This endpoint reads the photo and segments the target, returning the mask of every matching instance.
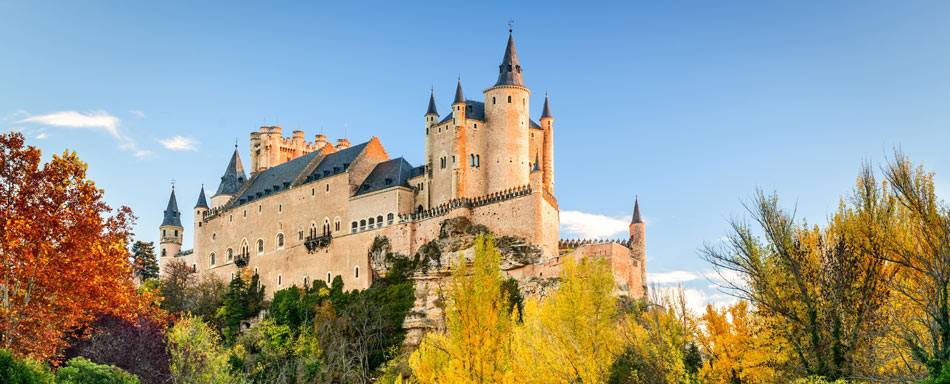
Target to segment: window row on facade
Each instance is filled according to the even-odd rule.
[[[362,219],[358,221],[354,220],[351,224],[351,233],[355,233],[391,225],[395,224],[395,217],[394,213],[388,213],[384,222],[384,217],[381,215],[375,217],[371,217],[367,219]]]

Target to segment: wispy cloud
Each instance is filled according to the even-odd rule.
[[[586,238],[599,238],[609,237],[628,232],[628,220],[577,211],[560,211],[560,230],[578,236]]]
[[[117,138],[121,138],[118,129],[120,121],[117,117],[111,115],[104,111],[95,111],[84,114],[76,111],[62,111],[49,114],[31,116],[18,121],[20,123],[36,123],[59,127],[103,130]]]
[[[19,110],[12,116],[23,117],[15,122],[20,123],[30,123],[72,129],[82,129],[105,132],[117,139],[119,149],[131,152],[138,158],[144,158],[150,156],[153,152],[139,148],[135,140],[122,132],[119,128],[121,120],[105,111],[95,111],[84,113],[76,111],[63,111],[42,115],[30,115],[27,111]],[[42,132],[36,139],[40,139],[50,136]]]
[[[188,138],[180,136],[176,136],[167,139],[163,139],[157,140],[161,145],[167,149],[175,151],[196,151],[198,142],[192,138]]]
[[[46,133],[40,133],[34,138],[42,140],[50,136]]]
[[[670,271],[672,272],[658,273],[647,273],[647,282],[662,285],[673,284],[677,284],[695,280],[701,278],[702,276],[696,273],[685,271]]]
[[[668,298],[679,297],[681,293],[685,300],[687,308],[696,315],[700,315],[704,313],[707,305],[712,305],[713,307],[720,308],[738,301],[735,297],[723,293],[715,292],[708,292],[703,290],[692,288],[681,288],[677,286],[666,286],[664,287],[657,287],[651,288],[656,290],[653,294],[660,298]]]
[[[142,111],[136,110],[129,110],[128,112],[135,117],[143,119],[146,118],[146,114]]]

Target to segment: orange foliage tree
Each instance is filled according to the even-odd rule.
[[[26,355],[42,359],[53,359],[64,344],[64,333],[90,322],[103,313],[129,316],[154,298],[139,298],[132,283],[132,270],[126,245],[134,217],[128,207],[122,207],[115,212],[101,200],[103,191],[85,178],[87,166],[74,153],[66,152],[41,165],[41,150],[25,144],[23,134],[0,134],[0,348],[6,348],[21,356]]]

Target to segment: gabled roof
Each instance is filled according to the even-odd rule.
[[[466,108],[466,112],[465,116],[467,119],[471,119],[483,121],[485,120],[484,112],[485,110],[484,103],[482,102],[471,100],[465,100]],[[452,119],[453,114],[449,112],[449,114],[439,121],[439,124],[443,123]]]
[[[349,166],[359,155],[370,142],[363,143],[328,154],[321,160],[319,165],[307,177],[304,183],[311,182],[326,177],[345,172]]]
[[[495,86],[508,85],[512,85],[524,87],[524,84],[522,74],[522,70],[518,62],[517,54],[514,46],[512,34],[510,33],[504,56],[502,62],[499,66],[499,75]]]
[[[164,212],[164,217],[161,226],[176,226],[181,227],[180,214],[177,204],[177,200],[175,194],[174,188],[173,188],[166,208]]]
[[[242,185],[248,180],[244,170],[236,147],[234,152],[227,167],[216,192],[216,195],[224,194],[225,195],[232,195],[238,192]]]
[[[234,205],[237,206],[251,202],[277,192],[289,189],[291,185],[296,178],[307,166],[311,160],[320,153],[315,151],[262,171],[257,174],[252,180],[250,185],[241,193]]]
[[[407,180],[412,177],[412,173],[413,167],[403,158],[401,157],[378,163],[358,188],[354,196],[362,195],[397,186],[409,187]]]
[[[202,184],[202,186],[199,195],[198,200],[195,206],[195,208],[207,208],[209,207],[207,203],[204,189]]]

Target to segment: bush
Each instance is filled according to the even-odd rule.
[[[37,361],[28,359],[18,360],[8,351],[4,350],[0,350],[0,383],[9,384],[51,384],[54,382],[52,373],[43,365]]]
[[[206,324],[196,317],[189,316],[182,319],[168,331],[168,339],[169,367],[174,383],[229,383],[233,382],[229,369],[228,355],[221,345],[218,335]]]
[[[166,338],[162,324],[155,320],[141,315],[137,320],[131,321],[112,316],[106,316],[93,323],[91,334],[84,338],[73,341],[65,353],[66,359],[81,356],[97,364],[113,365],[137,376],[144,384],[163,384],[169,382],[168,357],[166,349]]]
[[[89,361],[81,357],[77,357],[68,361],[66,365],[58,369],[56,373],[56,384],[139,384],[140,382],[136,376],[124,371],[117,367],[109,365],[100,365]]]

